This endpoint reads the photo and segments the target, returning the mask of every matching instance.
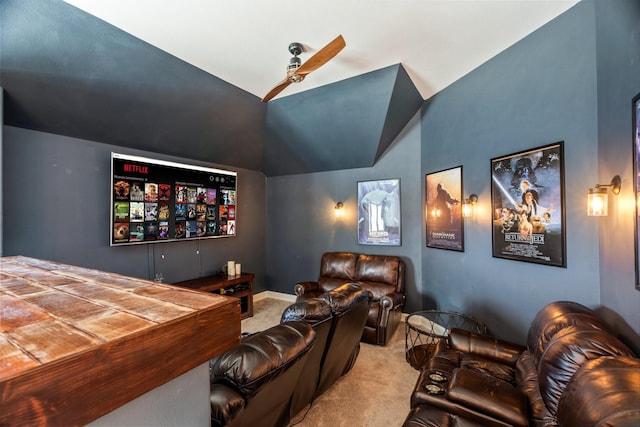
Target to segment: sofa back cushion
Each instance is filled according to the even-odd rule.
[[[640,426],[640,359],[621,357],[602,357],[597,359],[587,361],[576,373],[571,380],[559,402],[557,416],[560,425],[567,426]]]
[[[309,351],[315,339],[316,333],[307,323],[299,321],[280,324],[250,336],[242,341],[239,345],[229,350],[218,357],[211,363],[211,384],[220,383],[233,387],[247,398],[251,397],[264,385],[270,382],[286,370]]]
[[[281,323],[292,321],[304,321],[313,326],[324,321],[332,318],[332,313],[330,305],[325,300],[315,298],[314,299],[297,302],[286,307],[281,316]]]
[[[605,356],[619,356],[634,357],[634,353],[623,343],[610,333],[595,329],[582,329],[578,326],[568,326],[554,335],[547,345],[546,349],[542,355],[538,367],[538,374],[540,391],[547,407],[552,415],[556,414],[559,401],[573,375],[580,369],[585,362]]]
[[[303,321],[311,325],[316,332],[316,337],[314,345],[310,351],[291,399],[290,417],[293,417],[312,401],[316,394],[322,370],[322,365],[331,336],[333,316],[331,308],[327,302],[318,298],[293,303],[284,310],[281,319],[281,323],[296,321]]]
[[[605,322],[598,317],[596,313],[589,308],[578,303],[567,301],[559,301],[548,304],[537,313],[530,326],[527,339],[527,346],[532,355],[534,364],[537,366],[541,356],[545,350],[548,343],[557,333],[568,326],[572,326],[583,329],[597,329],[607,331],[609,329]]]
[[[371,303],[370,294],[355,283],[348,283],[318,297],[324,300],[330,305],[334,317],[331,334],[323,362],[321,376],[317,394],[321,394],[341,376],[350,370],[359,352],[359,345]]]
[[[318,282],[323,292],[329,291],[344,284],[355,280],[356,262],[358,258],[357,254],[349,252],[327,252],[322,255],[321,261],[320,272]]]
[[[374,300],[378,300],[388,293],[393,292],[403,292],[403,284],[401,266],[401,261],[399,257],[393,256],[372,255],[360,254],[357,261],[355,271],[355,281],[359,283],[366,289],[372,292]]]

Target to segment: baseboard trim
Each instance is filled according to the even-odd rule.
[[[259,301],[263,299],[270,298],[286,301],[293,303],[297,300],[295,295],[271,291],[263,291],[253,295],[253,302]]]

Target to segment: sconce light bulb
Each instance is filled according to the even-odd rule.
[[[472,205],[466,201],[462,204],[462,216],[466,218],[472,216]]]
[[[589,189],[588,197],[587,201],[588,207],[588,216],[608,216],[608,199],[607,188],[597,185],[596,187]]]
[[[478,200],[478,196],[475,194],[471,194],[468,199],[465,199],[462,204],[462,216],[465,218],[472,217],[474,212],[474,207]]]

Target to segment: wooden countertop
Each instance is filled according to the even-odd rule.
[[[19,256],[0,258],[0,425],[80,425],[88,423],[205,362],[220,353],[238,344],[240,333],[240,309],[238,300],[126,276]]]

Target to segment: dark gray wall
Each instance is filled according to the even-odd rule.
[[[3,101],[4,91],[0,85],[0,165],[4,164],[3,163],[3,134],[2,130],[3,126]],[[3,188],[2,173],[0,173],[0,257],[3,256],[3,213],[3,207],[2,200]]]
[[[597,229],[601,221],[615,223],[620,219],[617,213],[606,219],[586,217],[586,190],[600,180],[598,170],[605,167],[603,161],[598,161],[599,143],[598,123],[598,88],[596,48],[595,2],[588,0],[581,3],[438,94],[424,106],[422,122],[422,160],[424,174],[463,163],[465,188],[480,195],[480,215],[465,228],[466,252],[458,253],[425,248],[422,262],[425,296],[436,301],[439,308],[469,313],[485,321],[498,336],[523,342],[531,319],[541,307],[554,300],[573,300],[592,307],[599,307],[602,289],[626,286],[635,301],[635,309],[630,305],[614,303],[611,309],[616,310],[639,332],[637,296],[631,292],[633,284],[629,277],[615,285],[600,274],[600,261],[608,262],[600,253],[605,250],[615,253],[631,251],[632,246],[615,246]],[[565,141],[566,247],[567,269],[495,258],[491,257],[490,159],[557,141]],[[631,91],[627,91],[626,98],[616,99],[617,109],[630,108]],[[627,61],[633,44],[621,40],[613,49],[623,48]],[[629,68],[615,77],[630,80]],[[626,20],[618,25],[630,25],[632,20]],[[631,144],[630,134],[623,144]],[[617,154],[630,152],[630,146]]]
[[[640,334],[640,292],[634,289],[635,274],[634,237],[634,190],[632,117],[631,98],[640,92],[640,0],[617,0],[615,8],[602,1],[596,3],[598,97],[598,153],[599,157],[597,183],[609,183],[614,175],[620,175],[622,179],[622,188],[619,196],[611,196],[609,217],[599,219],[600,291],[602,310],[608,321],[627,336],[631,336],[633,327]],[[640,338],[635,345],[636,351],[640,351]],[[616,313],[625,314],[623,318]]]
[[[182,156],[256,170],[261,170],[266,106],[255,96],[169,54],[61,0],[3,0],[0,5],[0,83],[5,89],[5,124],[9,125],[133,148],[158,153]]]
[[[153,278],[157,272],[163,273],[166,282],[173,282],[215,273],[228,259],[243,263],[243,271],[256,273],[256,290],[264,290],[265,258],[265,178],[263,173],[234,168],[226,168],[238,171],[237,237],[114,247],[109,247],[110,183],[110,151],[193,164],[225,168],[224,165],[205,163],[182,158],[147,153],[84,140],[5,126],[3,176],[4,255],[23,255],[52,260],[144,278]]]
[[[407,312],[433,308],[465,312],[484,321],[501,338],[523,342],[532,317],[543,305],[556,300],[573,300],[605,312],[620,325],[627,326],[623,338],[634,347],[640,327],[638,319],[638,292],[633,289],[633,247],[628,238],[621,242],[603,233],[603,221],[614,226],[622,219],[619,211],[604,219],[586,217],[586,195],[588,188],[616,173],[624,174],[623,182],[630,182],[630,98],[639,91],[633,88],[638,75],[634,67],[621,67],[620,61],[637,64],[637,35],[635,1],[610,2],[586,0],[423,103],[418,132],[413,121],[373,168],[268,178],[267,189],[267,282],[270,289],[291,293],[295,281],[313,279],[318,275],[320,254],[328,249],[400,254],[410,262]],[[491,257],[490,164],[491,158],[559,141],[564,141],[567,246],[567,269]],[[424,174],[463,164],[465,195],[476,193],[480,198],[476,216],[465,222],[465,253],[427,248],[424,239]],[[399,247],[357,246],[354,207],[357,180],[394,177],[402,177],[403,246]],[[332,214],[336,201],[344,201],[351,216],[337,223]],[[598,56],[600,42],[615,51],[609,71],[602,70],[609,58]],[[605,128],[621,128],[624,135],[612,146],[607,135],[615,132],[598,127],[601,119]],[[600,273],[615,269],[622,261],[628,265],[612,280]],[[616,95],[602,104],[603,88],[613,84]],[[614,22],[624,28],[610,31],[610,36],[600,35],[600,26],[612,27]],[[617,10],[600,17],[600,8],[613,7]],[[611,165],[597,156],[608,151]],[[630,222],[620,232],[631,235]],[[604,83],[621,78],[625,83]],[[601,22],[596,29],[596,11]],[[620,21],[618,14],[630,15]],[[615,162],[624,163],[620,171]]]
[[[331,170],[349,169],[373,166],[394,139],[420,108],[423,100],[401,63],[290,96],[268,102],[263,172],[268,176],[303,174]]]
[[[321,254],[327,251],[350,251],[362,253],[400,255],[407,264],[407,309],[411,311],[419,309],[422,305],[419,297],[421,278],[420,258],[421,238],[421,197],[420,160],[417,154],[420,149],[419,115],[415,115],[374,167],[267,178],[267,283],[271,290],[292,294],[294,285],[299,281],[314,280],[318,277]],[[366,246],[357,244],[357,181],[400,178],[402,215],[402,246]],[[337,220],[333,209],[337,202],[344,202],[345,217]]]

